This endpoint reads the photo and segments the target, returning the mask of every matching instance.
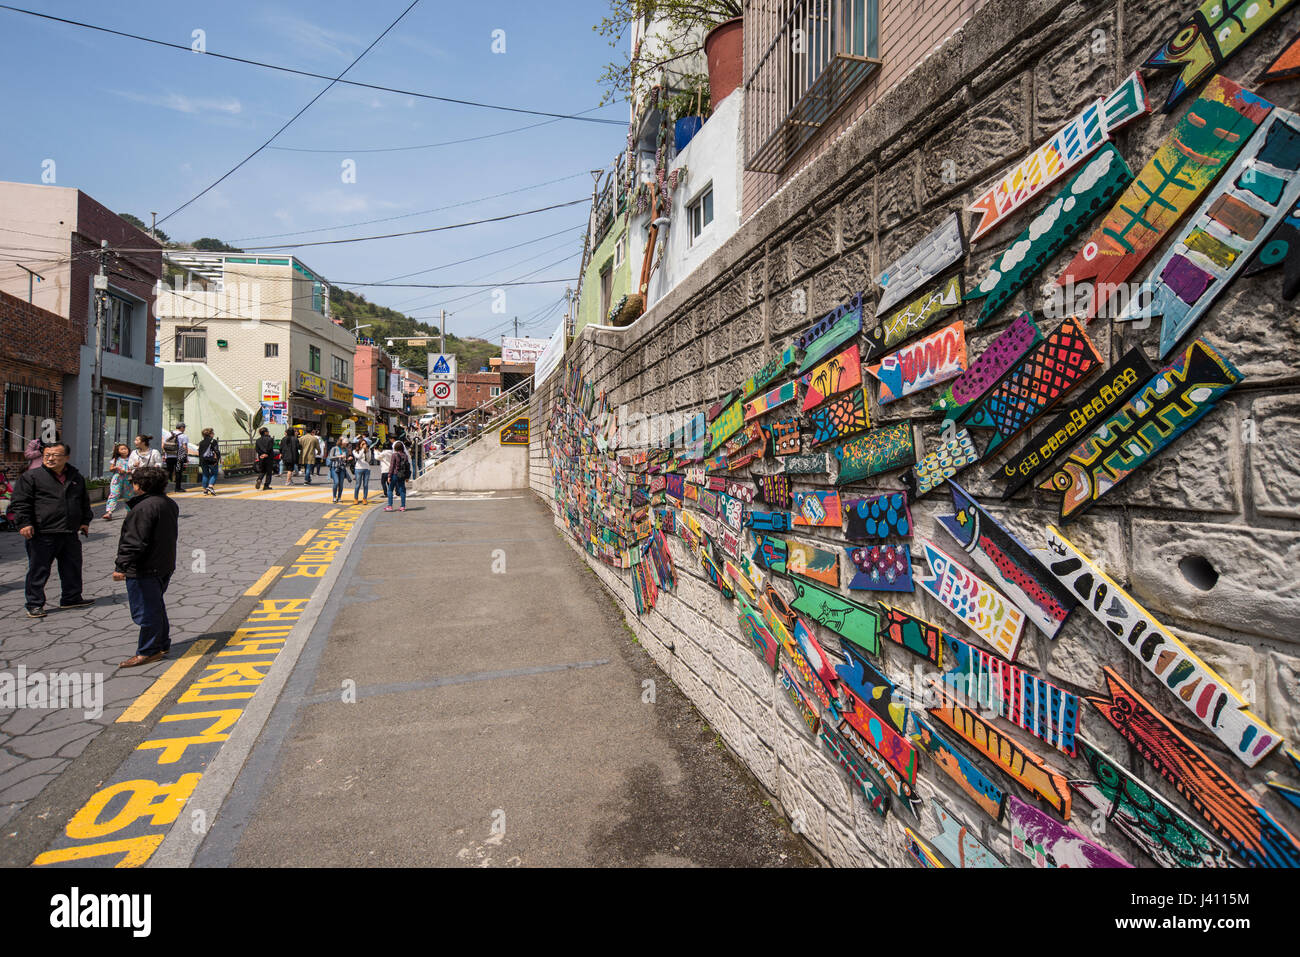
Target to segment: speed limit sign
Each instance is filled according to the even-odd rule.
[[[450,398],[451,394],[451,387],[450,383],[444,382],[438,382],[433,384],[432,391],[433,398],[437,400],[445,400]]]

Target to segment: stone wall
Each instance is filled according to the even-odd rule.
[[[617,406],[648,414],[701,411],[741,383],[820,315],[864,289],[872,306],[878,295],[871,278],[1094,98],[1107,94],[1161,44],[1195,3],[1158,0],[989,0],[945,45],[871,108],[835,145],[744,225],[735,237],[632,327],[616,331],[584,330],[566,358]],[[1300,359],[1300,313],[1281,300],[1280,274],[1238,279],[1195,329],[1241,370],[1247,379],[1175,445],[1066,530],[1066,535],[1252,702],[1252,710],[1296,745],[1300,725]],[[670,538],[680,585],[647,614],[637,617],[628,573],[587,559],[624,610],[638,640],[680,687],[824,857],[835,866],[904,864],[903,825],[929,837],[936,828],[927,810],[918,821],[899,809],[879,820],[809,734],[738,628],[735,610],[703,578],[679,539]],[[1078,694],[1102,691],[1101,667],[1111,666],[1261,802],[1284,827],[1300,834],[1300,816],[1263,785],[1272,774],[1289,777],[1280,749],[1252,770],[1236,761],[1081,608],[1054,643],[1028,628],[1018,663]],[[1031,547],[1042,547],[1058,499],[1032,490],[997,504],[990,468],[1024,445],[1024,435],[996,457],[969,469],[958,479]],[[1119,132],[1115,141],[1132,169],[1140,170],[1192,97],[1170,115],[1159,113],[1175,74],[1146,74],[1154,114]],[[936,794],[1012,866],[1029,864],[1009,851],[1007,832],[959,795],[949,779],[924,758],[917,788],[927,802]],[[1299,7],[1276,18],[1221,71],[1246,87],[1300,29]],[[1022,310],[1042,311],[1040,282],[1057,276],[1079,248],[1077,239],[984,329],[974,330],[979,303],[961,308],[973,357]],[[1196,816],[1090,705],[1081,709],[1081,733],[1175,805]],[[566,371],[562,365],[534,396],[531,470],[533,490],[554,505],[545,427]],[[939,417],[928,411],[938,389],[879,408],[869,387],[873,426],[915,418],[928,451],[940,442]],[[1099,318],[1088,330],[1106,361],[1139,343],[1154,362],[1159,322],[1144,331]],[[1022,211],[975,246],[962,266],[968,290],[1028,222]],[[942,489],[914,506],[916,536],[947,545],[934,516],[952,510]],[[952,616],[919,590],[894,603],[978,644]],[[996,725],[1073,779],[1089,777],[1086,767],[1000,721]],[[899,680],[920,660],[886,643],[878,666]],[[1151,862],[1113,828],[1094,838],[1139,867]],[[898,472],[845,488],[850,498],[898,488]],[[1218,572],[1217,583],[1203,591],[1183,573],[1198,556]],[[961,749],[1010,793],[1028,800],[1024,790],[965,747]],[[1294,105],[1295,84],[1279,84],[1259,91],[1282,106]],[[794,535],[829,548],[844,542],[842,535]],[[837,636],[816,625],[817,637],[831,652],[839,649]],[[1079,801],[1074,827],[1088,833],[1086,807]],[[1035,213],[1057,189],[1050,188],[1027,209]],[[850,596],[870,604],[871,592]]]

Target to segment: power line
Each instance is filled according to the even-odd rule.
[[[155,226],[164,222],[206,194],[256,156],[325,94],[395,27],[421,0],[412,0],[409,6],[337,76],[335,77],[266,141],[227,172],[196,195],[156,222]]]
[[[586,224],[581,224],[524,242],[505,247],[477,256],[397,276],[381,281],[381,283],[387,283],[424,274],[453,266],[481,260],[500,253],[516,249],[566,233],[570,233],[587,229]]]
[[[435,284],[402,284],[388,283],[339,281],[331,284],[343,286],[365,287],[440,289],[473,288],[493,288],[513,286],[522,286],[560,282],[573,282],[571,276],[551,279],[512,282]]]
[[[537,128],[559,122],[559,119],[549,119],[536,123],[481,135],[434,143],[393,147],[344,149],[334,148],[271,147],[272,150],[323,154],[353,154],[398,152],[428,149],[473,142],[502,136]],[[594,111],[597,107],[578,113],[575,118]]]
[[[324,79],[362,88],[431,100],[486,109],[627,127],[625,121],[583,116],[578,113],[565,114],[519,108],[405,90],[357,81],[331,77],[317,73],[205,50],[202,55],[277,71],[318,79]],[[191,54],[198,52],[185,45],[131,33],[0,3],[1,9],[178,50]],[[596,107],[582,112],[590,112],[601,107]]]

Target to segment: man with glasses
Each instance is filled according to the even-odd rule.
[[[29,565],[26,577],[25,602],[28,618],[45,617],[45,589],[53,563],[57,561],[61,585],[60,608],[84,607],[95,603],[82,597],[82,547],[77,535],[87,536],[93,517],[85,480],[75,468],[68,464],[70,448],[66,442],[57,442],[44,448],[42,466],[23,473],[16,482],[11,505],[20,534],[25,539]]]

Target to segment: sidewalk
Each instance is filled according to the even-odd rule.
[[[408,512],[371,515],[276,707],[194,861],[201,866],[512,866],[613,865],[783,866],[813,863],[753,782],[723,750],[685,699],[637,645],[597,580],[559,536],[547,507],[529,492],[412,498]],[[654,702],[648,701],[646,680],[654,681]]]

